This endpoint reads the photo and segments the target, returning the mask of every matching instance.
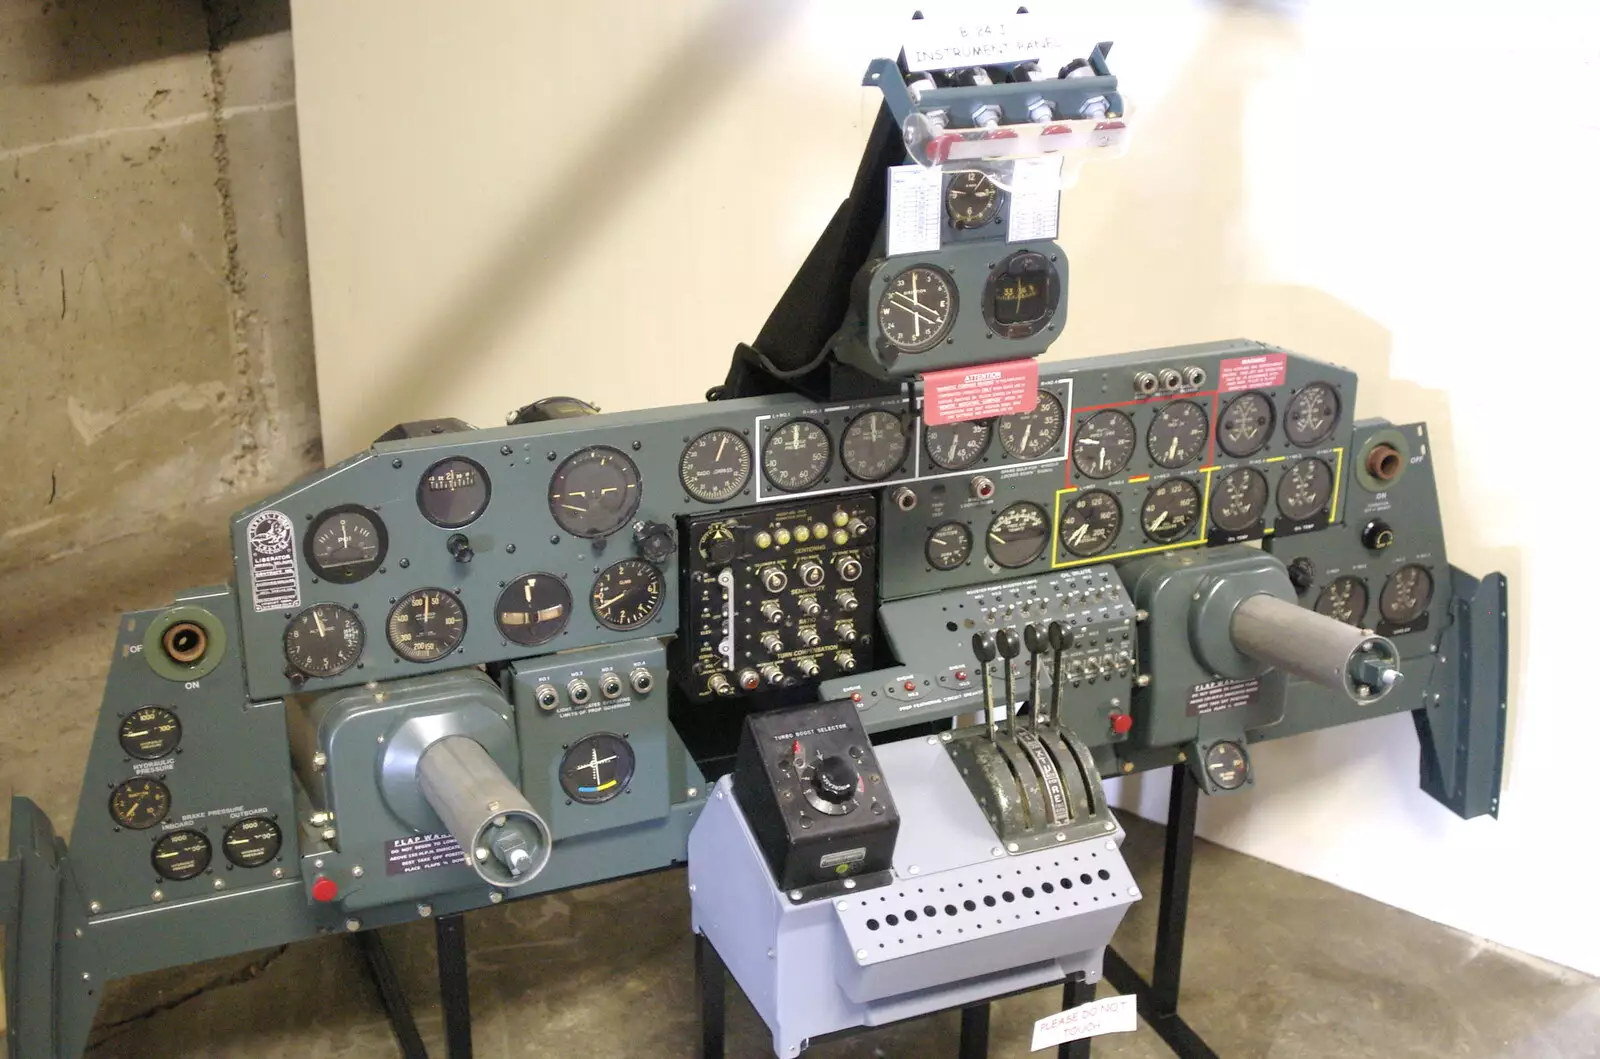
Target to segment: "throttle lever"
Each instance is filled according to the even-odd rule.
[[[1052,672],[1052,690],[1050,714],[1051,723],[1059,724],[1062,681],[1063,654],[1073,643],[1073,631],[1064,626],[1058,621],[1051,621],[1047,630],[1047,639],[1053,651]]]
[[[1030,682],[1029,687],[1030,723],[1033,730],[1038,731],[1039,717],[1044,705],[1040,702],[1041,656],[1049,647],[1047,635],[1044,627],[1030,623],[1023,628],[1024,643],[1030,654]]]
[[[979,632],[972,635],[973,652],[980,665],[982,676],[986,730],[988,738],[993,741],[996,735],[993,685],[990,664],[997,656],[996,646],[992,637],[986,632]]]
[[[1001,657],[1005,659],[1005,668],[1004,672],[1007,715],[1007,734],[1014,739],[1016,734],[1015,722],[1016,708],[1014,660],[1021,655],[1022,643],[1016,632],[1010,628],[1000,629],[996,636],[996,646]]]

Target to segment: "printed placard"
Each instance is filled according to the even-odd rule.
[[[1038,362],[1032,358],[973,367],[950,369],[921,374],[924,387],[924,422],[930,426],[1029,412],[1038,405]]]
[[[255,515],[247,525],[246,540],[249,556],[252,599],[256,613],[298,608],[301,602],[300,587],[295,552],[295,533],[293,521],[286,515],[276,510],[266,510]]]
[[[1186,715],[1193,717],[1254,705],[1260,699],[1261,689],[1260,677],[1235,681],[1221,680],[1205,682],[1192,686],[1187,694]]]
[[[385,842],[386,874],[391,876],[466,864],[465,856],[461,846],[454,837],[448,834],[429,834],[408,836]]]
[[[996,18],[970,17],[957,20],[936,17],[911,20],[906,26],[903,47],[908,71],[936,70],[983,65],[1001,65],[1039,58],[1065,48],[1065,37],[1053,22],[1025,13],[1000,14],[996,9]]]
[[[1041,157],[1017,159],[1013,166],[1007,241],[1053,240],[1058,236],[1062,160],[1059,154]]]
[[[1267,353],[1246,357],[1222,359],[1219,372],[1219,391],[1224,393],[1237,391],[1274,388],[1284,384],[1287,370],[1287,353]]]
[[[887,247],[888,256],[934,252],[940,248],[942,213],[942,172],[937,168],[928,168],[912,163],[889,168]]]
[[[1034,1051],[1057,1046],[1072,1041],[1114,1032],[1131,1032],[1137,1029],[1137,1001],[1134,995],[1117,995],[1078,1006],[1041,1019],[1035,1023],[1031,1047]]]

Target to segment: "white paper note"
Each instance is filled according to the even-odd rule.
[[[914,164],[908,164],[889,168],[887,253],[891,256],[938,251],[940,244],[942,197],[942,171]]]
[[[1061,159],[1058,155],[1016,159],[1012,170],[1010,215],[1007,238],[1009,242],[1056,239],[1058,232],[1061,185]]]
[[[1137,1027],[1136,997],[1132,995],[1117,995],[1078,1006],[1038,1020],[1033,1031],[1032,1050],[1036,1051],[1072,1041],[1113,1032],[1133,1032]]]

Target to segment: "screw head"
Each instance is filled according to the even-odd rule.
[[[997,846],[992,848],[991,852],[991,856],[996,857],[1000,857],[1004,855],[1003,847]]]
[[[91,914],[98,914],[102,909],[101,903],[97,901],[91,901],[88,906]]]
[[[164,899],[164,894],[162,890],[158,889],[152,891],[151,896],[152,901],[159,902]]]
[[[281,879],[283,876],[283,869],[280,867],[276,867],[272,869],[272,877],[276,879]]]
[[[327,766],[327,757],[324,752],[318,751],[313,754],[312,763],[314,771],[322,771]]]
[[[836,902],[836,907],[840,910],[848,910],[850,907],[850,902],[846,900],[840,900]]]
[[[797,890],[791,890],[788,895],[792,901],[799,901],[803,897],[801,890],[795,889]]]
[[[416,906],[417,915],[421,918],[430,918],[433,914],[433,906],[423,901]]]
[[[855,879],[846,879],[843,884],[845,889],[852,890],[857,886]]]
[[[1113,851],[1117,850],[1117,846],[1114,840],[1107,839],[1106,844],[1106,849]]]
[[[1116,830],[1116,824],[1108,820],[1104,825],[1104,830],[1108,831],[1108,832]]]
[[[493,823],[495,827],[505,827],[507,823],[507,817],[504,815],[499,815],[494,818]]]
[[[504,899],[504,894],[498,890],[491,890],[489,896],[489,900],[491,904],[500,904]]]
[[[362,924],[359,918],[352,917],[345,921],[345,929],[349,932],[358,932],[361,928]]]
[[[939,738],[941,742],[949,742],[951,739],[951,733],[945,732],[940,734]]]
[[[689,787],[686,792],[686,797],[690,798],[694,798],[698,796],[698,787]]]
[[[91,980],[91,976],[88,972],[84,972],[81,976],[81,980],[87,983]]]
[[[696,885],[691,883],[689,887],[690,894],[694,894],[697,890]]]
[[[486,847],[477,847],[474,851],[474,855],[477,861],[482,862],[486,862],[491,852]]]
[[[216,878],[213,882],[213,890],[220,891],[225,889],[226,884],[224,880],[220,878]]]
[[[858,962],[864,962],[868,956],[867,950],[861,949],[856,952],[856,958]]]
[[[1066,836],[1064,832],[1057,832],[1054,837],[1056,841],[1061,842],[1066,841]]]
[[[1007,849],[1011,852],[1017,852],[1019,848],[1018,843],[1012,842],[1007,844]]]
[[[1136,899],[1140,897],[1141,893],[1137,887],[1130,887],[1127,892],[1128,896]]]
[[[910,865],[907,872],[911,875],[917,875],[920,871],[920,867],[917,865]]]
[[[333,841],[337,836],[336,830],[332,828],[326,828],[321,833],[321,838],[325,841]]]
[[[364,870],[361,866],[357,865],[351,868],[351,875],[355,878],[361,878],[364,874]]]

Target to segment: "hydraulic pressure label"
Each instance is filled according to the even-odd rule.
[[[284,513],[268,509],[254,516],[248,524],[246,534],[250,560],[252,600],[256,612],[298,608],[300,604],[300,588],[295,555],[294,524]]]

